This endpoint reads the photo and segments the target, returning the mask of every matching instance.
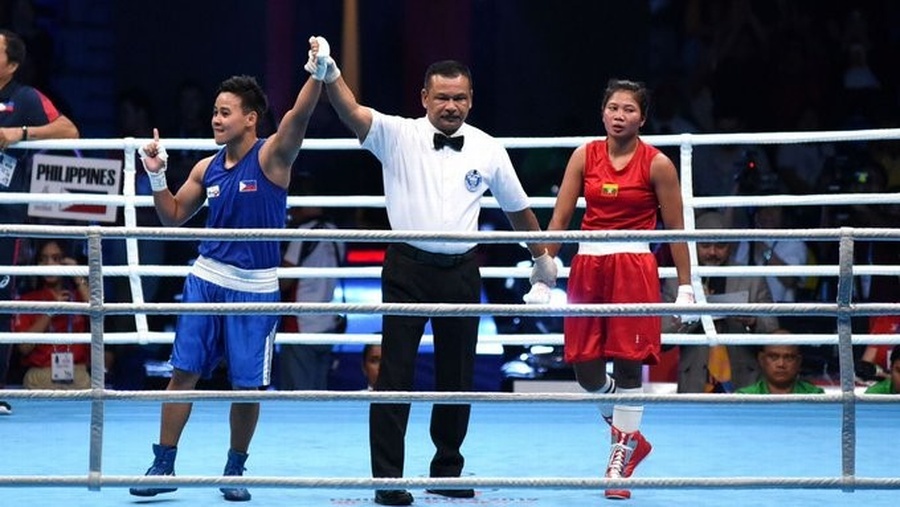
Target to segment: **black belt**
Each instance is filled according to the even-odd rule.
[[[391,246],[403,255],[420,263],[443,268],[458,266],[475,258],[475,248],[461,254],[442,254],[425,251],[404,243],[396,243]]]

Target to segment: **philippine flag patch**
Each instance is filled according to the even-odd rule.
[[[5,102],[7,103],[0,102],[0,112],[14,112],[14,102],[10,101],[11,102]]]
[[[253,192],[257,191],[257,184],[256,180],[243,180],[239,182],[239,192]]]

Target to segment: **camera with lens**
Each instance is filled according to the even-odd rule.
[[[738,193],[741,195],[763,195],[777,193],[778,187],[778,182],[777,175],[771,172],[761,170],[758,163],[758,155],[755,150],[744,150],[740,158],[735,164],[735,174],[734,179],[738,186]]]
[[[823,171],[825,182],[825,191],[832,194],[845,193],[856,193],[868,191],[873,175],[865,163],[861,163],[858,158],[852,157],[845,154],[838,154],[827,161]],[[831,224],[838,227],[852,225],[852,207],[846,205],[829,207],[828,211],[831,217]]]

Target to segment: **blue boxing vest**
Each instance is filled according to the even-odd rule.
[[[248,153],[231,169],[224,168],[225,149],[220,150],[214,157],[204,174],[204,183],[207,190],[208,210],[206,228],[280,229],[285,227],[287,191],[269,180],[263,172],[259,162],[259,151],[265,140],[260,138]],[[211,239],[202,241],[199,247],[199,255],[242,269],[265,269],[279,266],[281,261],[279,241],[223,241]]]

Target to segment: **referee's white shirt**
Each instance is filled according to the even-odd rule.
[[[438,130],[424,117],[413,119],[387,115],[372,110],[373,118],[371,128],[361,145],[376,156],[382,164],[387,213],[392,229],[401,230],[462,232],[477,231],[481,197],[489,189],[505,212],[521,211],[529,206],[528,198],[514,169],[507,152],[501,143],[478,128],[465,124],[452,136],[465,136],[463,149],[457,153],[448,146],[436,151],[433,146],[433,136]],[[473,248],[477,243],[415,241],[410,244],[423,250],[444,254],[459,254]]]

